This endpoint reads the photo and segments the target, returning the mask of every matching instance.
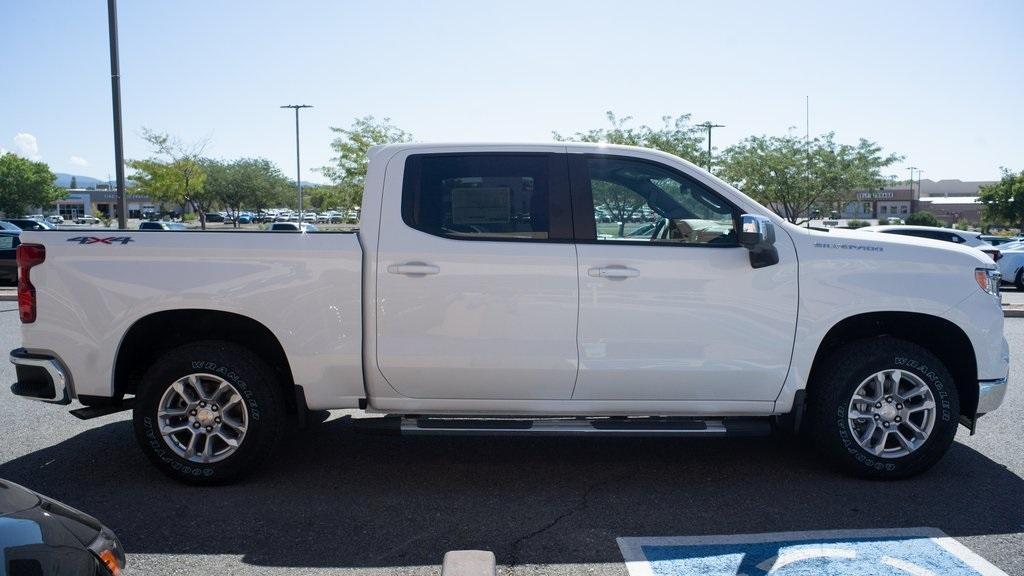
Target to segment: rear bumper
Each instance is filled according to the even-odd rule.
[[[978,406],[976,412],[979,416],[996,410],[1002,403],[1005,397],[1008,384],[1008,376],[1000,379],[979,381],[979,391]]]
[[[11,386],[12,393],[18,396],[41,401],[60,404],[69,404],[71,400],[68,373],[59,360],[52,355],[30,353],[23,348],[19,348],[10,352],[10,362],[15,365],[18,381]]]

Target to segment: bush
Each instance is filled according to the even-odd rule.
[[[185,213],[182,217],[183,222],[194,222],[198,220],[198,215],[194,213]]]
[[[916,212],[905,218],[906,225],[928,226],[939,227],[940,223],[934,215],[928,212]]]
[[[849,220],[847,223],[847,227],[850,229],[855,229],[870,226],[870,222],[862,220]]]

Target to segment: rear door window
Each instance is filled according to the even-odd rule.
[[[439,154],[410,156],[406,162],[402,199],[402,214],[404,222],[410,227],[432,235],[464,240],[548,241],[569,239],[571,227],[569,219],[567,175],[564,156],[553,154]]]

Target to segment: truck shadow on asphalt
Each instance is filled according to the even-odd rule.
[[[934,526],[955,537],[1020,532],[1021,512],[1007,503],[1024,502],[1024,480],[977,451],[957,442],[936,468],[912,480],[885,483],[853,479],[824,466],[796,440],[780,434],[769,438],[704,440],[601,438],[418,437],[373,436],[355,433],[346,417],[291,433],[265,471],[239,484],[210,488],[189,487],[170,481],[149,465],[135,445],[129,421],[121,420],[98,426],[61,443],[0,465],[0,475],[94,514],[117,532],[130,553],[240,555],[245,563],[269,566],[363,568],[437,565],[447,549],[492,549],[502,564],[622,563],[615,537],[894,527]]]

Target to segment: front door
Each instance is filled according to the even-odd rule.
[[[577,259],[572,239],[566,155],[553,153],[465,153],[400,155],[389,162],[377,259],[377,363],[385,380],[402,395],[416,398],[537,400],[570,398],[577,373],[576,331],[578,310]]]
[[[576,207],[580,294],[579,335],[580,371],[573,399],[598,400],[767,401],[775,400],[786,378],[792,351],[797,310],[797,268],[792,244],[785,232],[777,235],[781,262],[761,269],[751,268],[748,251],[738,244],[737,224],[740,210],[716,192],[675,168],[640,158],[572,154],[573,194],[579,196]]]

